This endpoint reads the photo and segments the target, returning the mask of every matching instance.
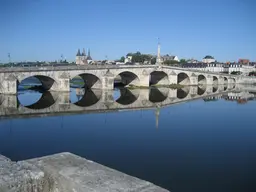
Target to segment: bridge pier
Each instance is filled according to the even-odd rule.
[[[7,94],[16,94],[17,92],[17,80],[15,76],[11,74],[10,75],[6,77],[6,76],[1,80],[0,85],[0,93]],[[2,81],[2,85],[1,83]]]
[[[198,76],[193,73],[190,77],[190,85],[198,85]]]
[[[139,99],[142,101],[148,101],[149,99],[150,89],[140,89],[139,92],[140,90]]]
[[[17,109],[18,105],[18,100],[16,95],[12,94],[9,95],[5,94],[1,94],[0,97],[0,106],[5,109]]]
[[[191,86],[190,89],[190,94],[193,95],[197,95],[198,91],[198,87],[196,86]]]
[[[224,84],[221,84],[219,85],[218,86],[218,91],[221,92],[225,91],[224,88],[225,87]],[[224,81],[222,82],[224,83]]]
[[[206,78],[207,85],[213,85],[213,77],[210,75],[209,74]]]
[[[206,94],[211,94],[213,91],[213,85],[207,85],[206,90]]]
[[[70,92],[70,78],[67,76],[62,75],[62,76],[59,77],[57,83],[56,81],[55,86],[52,87],[48,90],[53,91],[57,91],[66,92]]]
[[[144,87],[149,87],[149,83],[150,79],[148,78],[150,78],[149,74],[143,74],[139,75],[139,84],[135,86]]]
[[[220,76],[218,80],[218,84],[220,85],[224,85],[224,77],[222,77]]]
[[[172,84],[178,84],[178,80],[177,75],[173,70],[169,75],[169,83]]]
[[[168,94],[168,98],[172,98],[172,99],[177,97],[177,89],[170,89]]]
[[[110,90],[114,89],[114,76],[110,77],[112,76],[106,76],[102,78],[102,89]]]

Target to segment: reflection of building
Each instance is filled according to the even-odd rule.
[[[78,100],[80,100],[83,96],[85,94],[85,90],[80,88],[76,88],[76,95]]]

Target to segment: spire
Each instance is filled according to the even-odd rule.
[[[81,56],[80,49],[78,49],[78,51],[76,55],[77,56]]]
[[[87,60],[92,60],[92,58],[90,54],[90,49],[88,49],[88,53]]]
[[[83,51],[82,56],[86,56],[85,49],[83,47]]]
[[[160,51],[161,51],[160,39],[158,37],[158,45],[157,58],[157,64],[160,65],[161,63],[161,55]]]

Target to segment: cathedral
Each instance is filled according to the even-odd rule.
[[[78,51],[76,55],[76,64],[79,65],[85,65],[89,64],[92,60],[92,59],[90,55],[90,48],[88,51],[88,55],[86,55],[85,50],[84,48],[82,53],[82,55],[79,48]]]

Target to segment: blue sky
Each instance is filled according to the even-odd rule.
[[[156,53],[157,49],[157,38],[160,38],[162,46],[162,53],[174,54],[182,58],[192,58],[201,59],[208,54],[213,55],[218,61],[236,61],[240,58],[246,58],[256,61],[256,0],[148,0],[28,0],[0,0],[0,62],[8,61],[7,53],[11,53],[12,61],[37,60],[59,60],[62,53],[69,60],[74,60],[78,48],[90,48],[92,57],[96,59],[104,59],[106,55],[110,59],[117,59],[129,52]]]

